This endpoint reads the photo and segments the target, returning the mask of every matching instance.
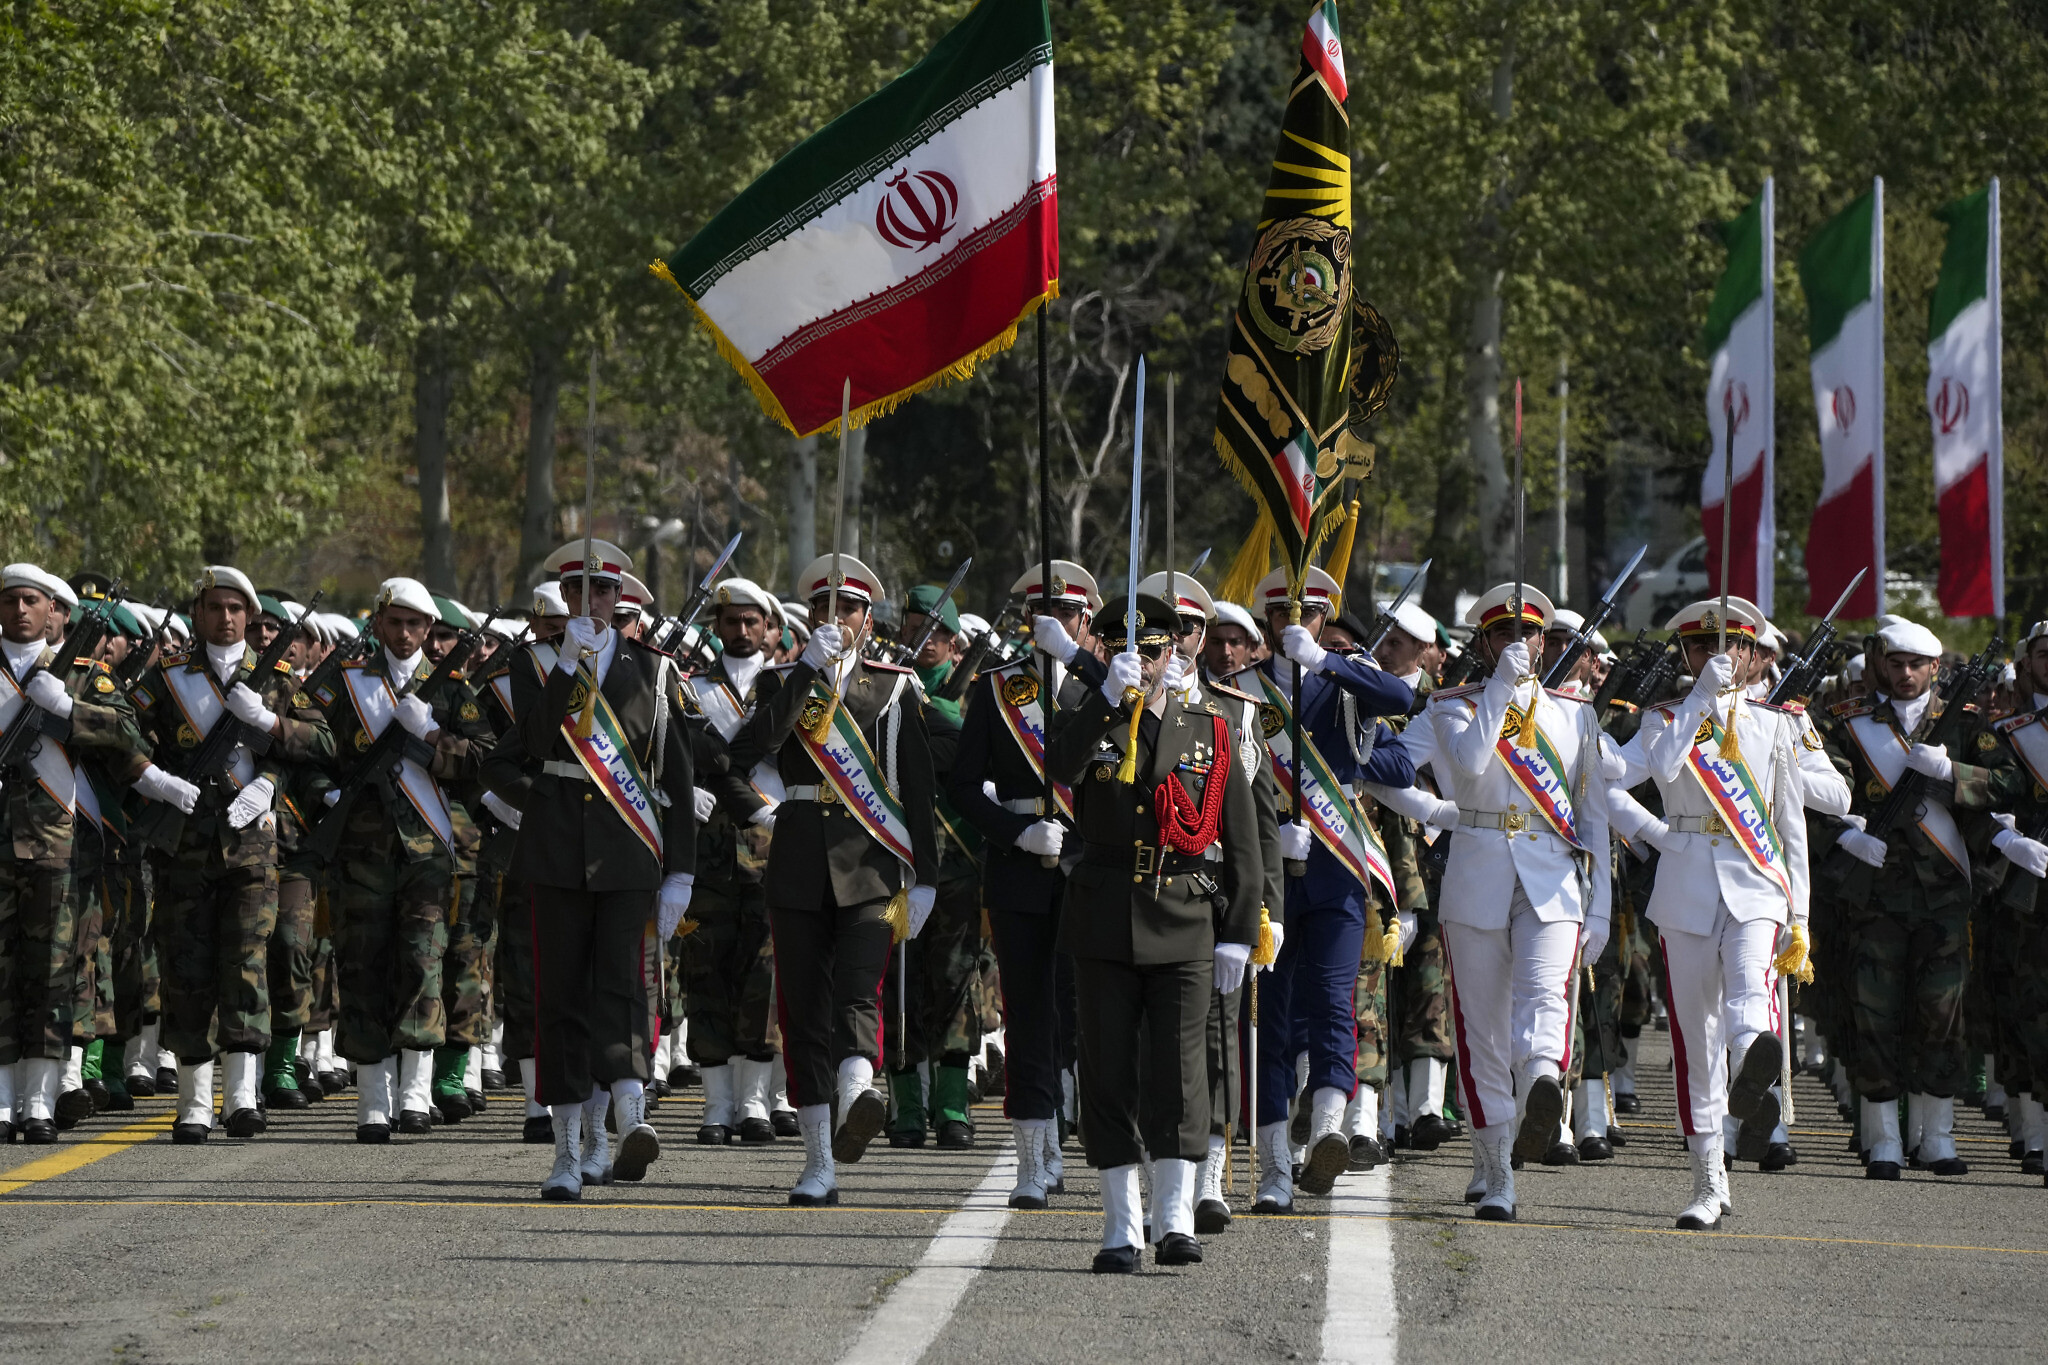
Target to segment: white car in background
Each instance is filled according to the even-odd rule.
[[[1655,567],[1638,573],[1626,599],[1623,615],[1627,632],[1631,634],[1644,628],[1656,628],[1680,607],[1705,595],[1708,584],[1706,538],[1694,537]]]

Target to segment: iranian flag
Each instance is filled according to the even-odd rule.
[[[922,390],[970,375],[978,362],[1014,343],[1018,321],[1057,294],[1058,250],[1051,34],[1045,0],[983,0],[918,64],[804,141],[734,199],[679,252],[650,268],[678,287],[769,414],[799,436],[838,427],[843,381],[851,381],[851,425],[859,426]]]
[[[1726,494],[1734,509],[1727,528],[1730,564],[1726,590],[1755,602],[1767,616],[1774,610],[1774,216],[1774,182],[1768,178],[1758,199],[1720,230],[1730,256],[1710,306],[1702,349],[1711,357],[1707,403],[1712,449],[1701,492],[1702,521],[1706,541],[1710,596],[1722,590],[1721,548]],[[1732,429],[1732,481],[1727,466]]]
[[[1871,618],[1884,611],[1884,452],[1882,179],[1876,179],[1871,190],[1822,226],[1800,256],[1799,270],[1809,309],[1810,371],[1819,424],[1824,482],[1810,524],[1805,556],[1809,586],[1808,613],[1826,613],[1860,568],[1870,573],[1842,609],[1845,618]]]
[[[1940,273],[1930,305],[1928,407],[1933,429],[1933,458],[1941,537],[1939,596],[1944,614],[1955,616],[2004,616],[1999,185],[1995,178],[1985,189],[1944,207],[1935,215],[1949,227]]]

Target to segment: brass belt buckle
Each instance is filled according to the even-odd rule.
[[[821,782],[818,786],[818,795],[817,799],[819,804],[828,806],[837,803],[839,799],[835,789],[827,783]]]
[[[1510,835],[1520,834],[1527,829],[1527,813],[1517,810],[1503,813],[1501,817],[1501,830]]]
[[[1133,870],[1135,875],[1159,875],[1165,850],[1163,846],[1151,847],[1139,843],[1136,847]]]
[[[1716,814],[1708,814],[1701,819],[1701,832],[1710,835],[1725,835],[1729,833],[1728,828],[1722,819]]]

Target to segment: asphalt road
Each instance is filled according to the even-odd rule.
[[[1865,1183],[1824,1092],[1800,1082],[1799,1166],[1779,1175],[1736,1173],[1736,1215],[1719,1234],[1678,1234],[1671,1223],[1689,1188],[1660,1035],[1642,1059],[1645,1112],[1627,1121],[1628,1145],[1614,1163],[1522,1172],[1518,1224],[1477,1224],[1461,1200],[1470,1160],[1463,1141],[1429,1155],[1402,1153],[1390,1174],[1345,1177],[1336,1221],[1327,1201],[1303,1200],[1294,1219],[1238,1219],[1198,1267],[1106,1280],[1087,1273],[1100,1230],[1090,1172],[1070,1150],[1067,1196],[1044,1214],[1002,1211],[998,1114],[983,1110],[984,1146],[970,1153],[876,1149],[843,1174],[840,1209],[790,1210],[782,1200],[802,1158],[793,1141],[765,1149],[695,1147],[695,1101],[671,1099],[655,1114],[667,1151],[644,1184],[592,1191],[580,1205],[543,1205],[533,1197],[552,1150],[519,1143],[516,1094],[479,1119],[379,1149],[354,1145],[351,1095],[281,1118],[261,1140],[172,1147],[165,1099],[87,1123],[55,1148],[0,1147],[0,1238],[15,1271],[0,1282],[0,1361],[720,1360],[789,1363],[865,1360],[1384,1359],[1457,1360],[2034,1359],[2048,1350],[2048,1190],[2005,1159],[2003,1136],[1971,1112],[1960,1147],[1976,1166],[1965,1179]]]

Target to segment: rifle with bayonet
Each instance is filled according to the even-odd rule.
[[[1590,646],[1593,637],[1616,610],[1621,595],[1647,551],[1647,542],[1612,581],[1593,615],[1586,619],[1545,677],[1542,685],[1546,688],[1560,688],[1570,678],[1572,671]]]
[[[158,615],[158,622],[151,632],[147,648],[133,648],[114,671],[116,680],[124,693],[132,692],[147,670],[151,662],[161,655],[163,643],[168,632],[170,598],[168,592],[160,592],[150,608]]]
[[[232,767],[236,749],[245,747],[254,757],[266,753],[272,745],[272,735],[246,724],[224,708],[181,776],[196,786],[216,785]],[[132,823],[129,836],[137,846],[168,846],[170,821],[180,815],[175,806],[162,801],[150,801]],[[257,688],[276,671],[300,633],[297,626],[287,623],[279,628],[270,645],[257,659],[252,676]],[[323,593],[315,592],[307,611],[315,608]]]
[[[1005,607],[994,622],[973,637],[966,651],[956,663],[952,672],[934,694],[938,700],[959,701],[989,655],[1004,637],[1006,623],[1017,611],[1015,604]]]
[[[1392,603],[1378,614],[1372,628],[1370,640],[1365,645],[1366,652],[1374,654],[1397,624],[1396,613],[1412,594],[1417,584],[1423,580],[1433,563],[1433,558],[1424,562],[1412,575]]]
[[[21,705],[12,724],[0,738],[0,772],[31,762],[44,736],[61,741],[69,735],[70,722],[41,709],[26,697],[27,684],[39,673],[47,673],[66,685],[79,659],[89,663],[112,628],[112,614],[119,604],[120,584],[111,585],[105,598],[94,600],[83,606],[79,620],[71,625],[65,636],[51,648],[56,660],[47,668],[38,663],[18,682]]]
[[[394,715],[336,791],[336,798],[300,847],[324,863],[331,863],[337,852],[349,811],[364,787],[373,783],[387,785],[395,780],[403,762],[409,758],[426,768],[434,758],[432,747],[409,733]],[[398,694],[399,702],[415,696],[431,707],[449,683],[461,673],[493,623],[504,614],[504,607],[497,607],[480,626],[458,633],[458,639],[429,674],[418,672]]]
[[[926,620],[918,635],[906,644],[897,645],[892,662],[901,667],[912,667],[941,624],[940,610],[962,583],[973,562],[971,555],[957,567]],[[909,610],[906,603],[906,617]]]
[[[1794,657],[1783,670],[1781,677],[1766,700],[1776,706],[1809,698],[1819,683],[1832,669],[1831,659],[1836,647],[1836,618],[1868,572],[1867,568],[1860,570],[1832,607],[1810,634],[1804,655]]]

